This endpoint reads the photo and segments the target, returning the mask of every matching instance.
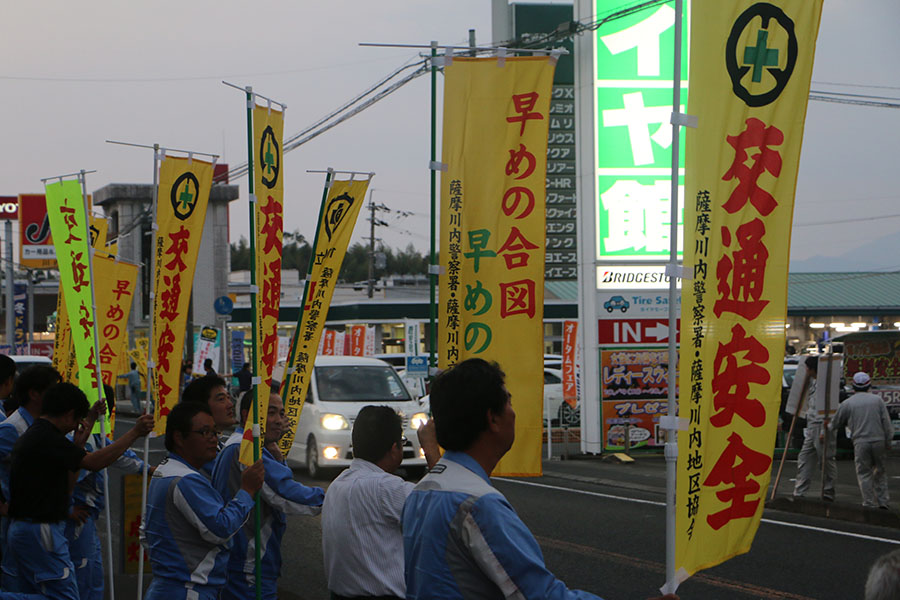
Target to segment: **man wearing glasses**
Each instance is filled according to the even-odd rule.
[[[141,531],[142,539],[149,552],[154,578],[147,595],[147,600],[171,600],[189,598],[200,600],[215,600],[225,582],[225,571],[231,537],[241,528],[254,505],[253,496],[263,485],[265,471],[261,460],[242,472],[240,488],[227,504],[200,470],[216,458],[219,432],[209,408],[198,402],[182,402],[168,415],[165,442],[169,455],[157,468],[149,486],[147,508]]]
[[[261,507],[260,528],[263,533],[261,549],[261,579],[262,599],[273,600],[277,598],[277,581],[280,576],[282,563],[281,544],[286,527],[286,515],[316,515],[320,513],[325,494],[321,487],[308,487],[294,480],[292,471],[284,462],[277,443],[287,430],[288,424],[281,397],[273,391],[269,397],[262,455],[266,473],[261,493]],[[221,596],[221,600],[239,600],[255,598],[255,526],[251,518],[234,537],[227,568],[227,581]],[[239,427],[226,443],[224,449],[216,459],[212,482],[224,498],[231,498],[239,489],[244,468],[239,459],[243,429]],[[245,393],[241,401],[241,419],[246,425],[255,394],[252,390]]]

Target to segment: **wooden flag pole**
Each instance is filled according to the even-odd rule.
[[[778,469],[770,497],[770,501],[775,498],[777,490],[780,480],[788,451],[797,419],[797,412],[795,412],[792,419],[787,438]],[[805,384],[804,386],[804,393],[805,391]]]
[[[95,373],[98,389],[98,398],[104,402],[104,411],[100,418],[100,433],[103,446],[107,444],[106,433],[107,416],[109,413],[108,400],[105,396],[100,365],[99,344],[97,332],[98,320],[93,263],[94,248],[90,241],[90,229],[88,197],[86,189],[86,171],[82,170],[79,175],[82,191],[85,216],[85,232],[89,247],[88,263],[92,309],[94,322],[93,333],[93,342]],[[108,572],[109,576],[109,600],[115,600],[114,573],[110,508],[108,477],[108,469],[104,468],[101,472],[105,500],[104,512],[106,524]]]

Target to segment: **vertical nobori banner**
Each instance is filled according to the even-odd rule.
[[[138,271],[137,265],[117,261],[113,258],[95,254],[93,263],[97,309],[97,320],[99,335],[101,374],[104,383],[115,388],[117,376],[125,372],[121,368],[123,360],[127,353],[128,334],[127,328]]]
[[[439,366],[445,369],[469,357],[497,361],[506,374],[506,385],[516,403],[516,438],[513,446],[496,467],[495,474],[534,475],[541,474],[543,318],[545,238],[545,184],[549,113],[555,57],[534,56],[510,58],[455,58],[445,69],[445,86],[442,160],[448,169],[441,176],[441,204],[440,255],[442,270],[439,298]]]
[[[280,447],[285,456],[290,451],[314,366],[317,351],[337,279],[370,179],[362,180],[333,180],[320,214],[312,258],[313,263],[309,273],[303,305],[295,336],[293,354],[289,358],[283,388],[284,405],[289,424],[288,430],[280,442]]]
[[[195,159],[165,156],[160,166],[156,221],[158,228],[156,239],[154,275],[153,328],[152,360],[155,364],[155,379],[152,386],[154,393],[155,431],[158,436],[164,434],[167,416],[177,402],[188,309],[197,258],[201,242],[213,173],[213,164]]]
[[[676,565],[678,581],[749,550],[763,512],[763,498],[769,482],[779,406],[791,226],[796,179],[822,1],[784,0],[770,2],[693,0],[691,31],[691,90],[688,104],[699,119],[699,128],[687,131],[687,165],[685,228],[685,265],[693,266],[693,279],[683,285],[680,370],[681,416],[689,419],[688,430],[679,434]]]
[[[256,388],[257,415],[260,426],[264,432],[273,370],[278,358],[278,321],[280,304],[283,227],[283,200],[282,145],[284,112],[257,105],[253,111],[255,192],[256,280],[257,285],[255,334],[253,342],[256,346],[256,357],[255,374],[261,379]],[[240,461],[247,465],[253,464],[253,410],[248,413],[248,423],[244,423],[244,435],[240,451]]]
[[[64,295],[70,330],[70,336],[76,359],[78,384],[92,402],[98,399],[97,394],[98,385],[94,349],[94,334],[95,318],[91,296],[90,259],[87,216],[85,212],[81,184],[78,180],[65,180],[45,185],[48,217],[60,274],[60,293]]]

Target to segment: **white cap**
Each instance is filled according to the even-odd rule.
[[[853,379],[853,383],[854,387],[866,387],[870,385],[870,378],[868,374],[861,371],[854,374]]]

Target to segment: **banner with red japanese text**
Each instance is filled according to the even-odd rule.
[[[257,417],[261,432],[264,432],[273,370],[278,358],[278,333],[277,328],[280,304],[283,227],[283,200],[282,145],[284,113],[270,107],[256,106],[253,112],[255,194],[255,269],[258,291],[255,296],[255,320],[254,343],[256,347],[255,375],[259,377],[260,383],[255,386],[256,395]],[[253,410],[248,413],[248,422],[244,424],[244,432],[240,452],[240,461],[246,465],[253,464]]]
[[[62,376],[64,381],[77,383],[77,366],[71,336],[71,330],[63,294],[61,289],[57,299],[57,314],[55,326],[55,334],[53,350],[53,365]],[[106,246],[108,221],[89,213],[88,217],[91,245],[96,250],[103,250]]]
[[[102,381],[115,389],[118,376],[127,372],[122,366],[127,353],[128,336],[127,327],[139,266],[118,261],[111,257],[95,252],[93,262],[93,268],[99,339],[99,352]],[[115,407],[110,412],[110,423],[106,433],[112,437],[115,423]],[[97,427],[94,432],[100,432]]]
[[[77,180],[66,180],[45,184],[47,214],[60,275],[60,287],[63,294],[70,327],[70,337],[76,360],[78,385],[92,403],[99,398],[94,345],[94,334],[95,318],[91,293],[90,256],[88,222],[83,199],[81,183]]]
[[[469,357],[498,362],[506,374],[506,385],[516,403],[516,433],[513,447],[498,464],[493,474],[541,475],[544,262],[545,256],[545,183],[549,114],[555,59],[545,56],[506,58],[454,58],[444,71],[445,81],[442,163],[447,167],[441,177],[440,257],[442,268],[439,297],[439,368],[446,369]]]
[[[99,342],[100,349],[101,377],[104,383],[115,388],[117,377],[126,371],[121,371],[122,357],[127,355],[128,337],[127,328],[138,271],[138,265],[117,261],[113,258],[96,253],[94,257],[95,296],[98,315],[97,321],[100,335]]]
[[[688,419],[688,429],[679,433],[676,560],[679,581],[750,549],[763,510],[764,496],[769,482],[779,409],[787,295],[787,281],[794,194],[822,0],[775,0],[771,2],[694,0],[692,4],[689,107],[699,120],[697,129],[687,129],[684,266],[693,266],[693,279],[684,283],[682,294],[681,387],[680,416]]]
[[[600,394],[601,398],[603,446],[605,450],[616,451],[625,449],[628,440],[627,447],[660,446],[665,442],[659,431],[659,418],[666,414],[668,405],[668,351],[663,347],[627,348],[611,346],[600,348]]]
[[[580,355],[578,343],[578,320],[566,320],[563,324],[562,373],[563,400],[573,409],[577,407],[580,391],[578,381],[580,365]]]
[[[282,388],[285,410],[289,423],[288,431],[280,440],[280,447],[285,456],[291,448],[314,366],[316,355],[338,276],[370,179],[361,180],[332,180],[319,218],[313,253],[313,264],[307,283],[303,307],[295,335],[296,339]]]
[[[181,368],[187,318],[197,257],[201,242],[213,172],[213,164],[195,159],[166,156],[160,166],[156,221],[158,227],[154,271],[153,333],[151,361],[156,364],[151,389],[154,403],[155,432],[158,436],[164,434],[168,414],[177,402],[181,376]]]

